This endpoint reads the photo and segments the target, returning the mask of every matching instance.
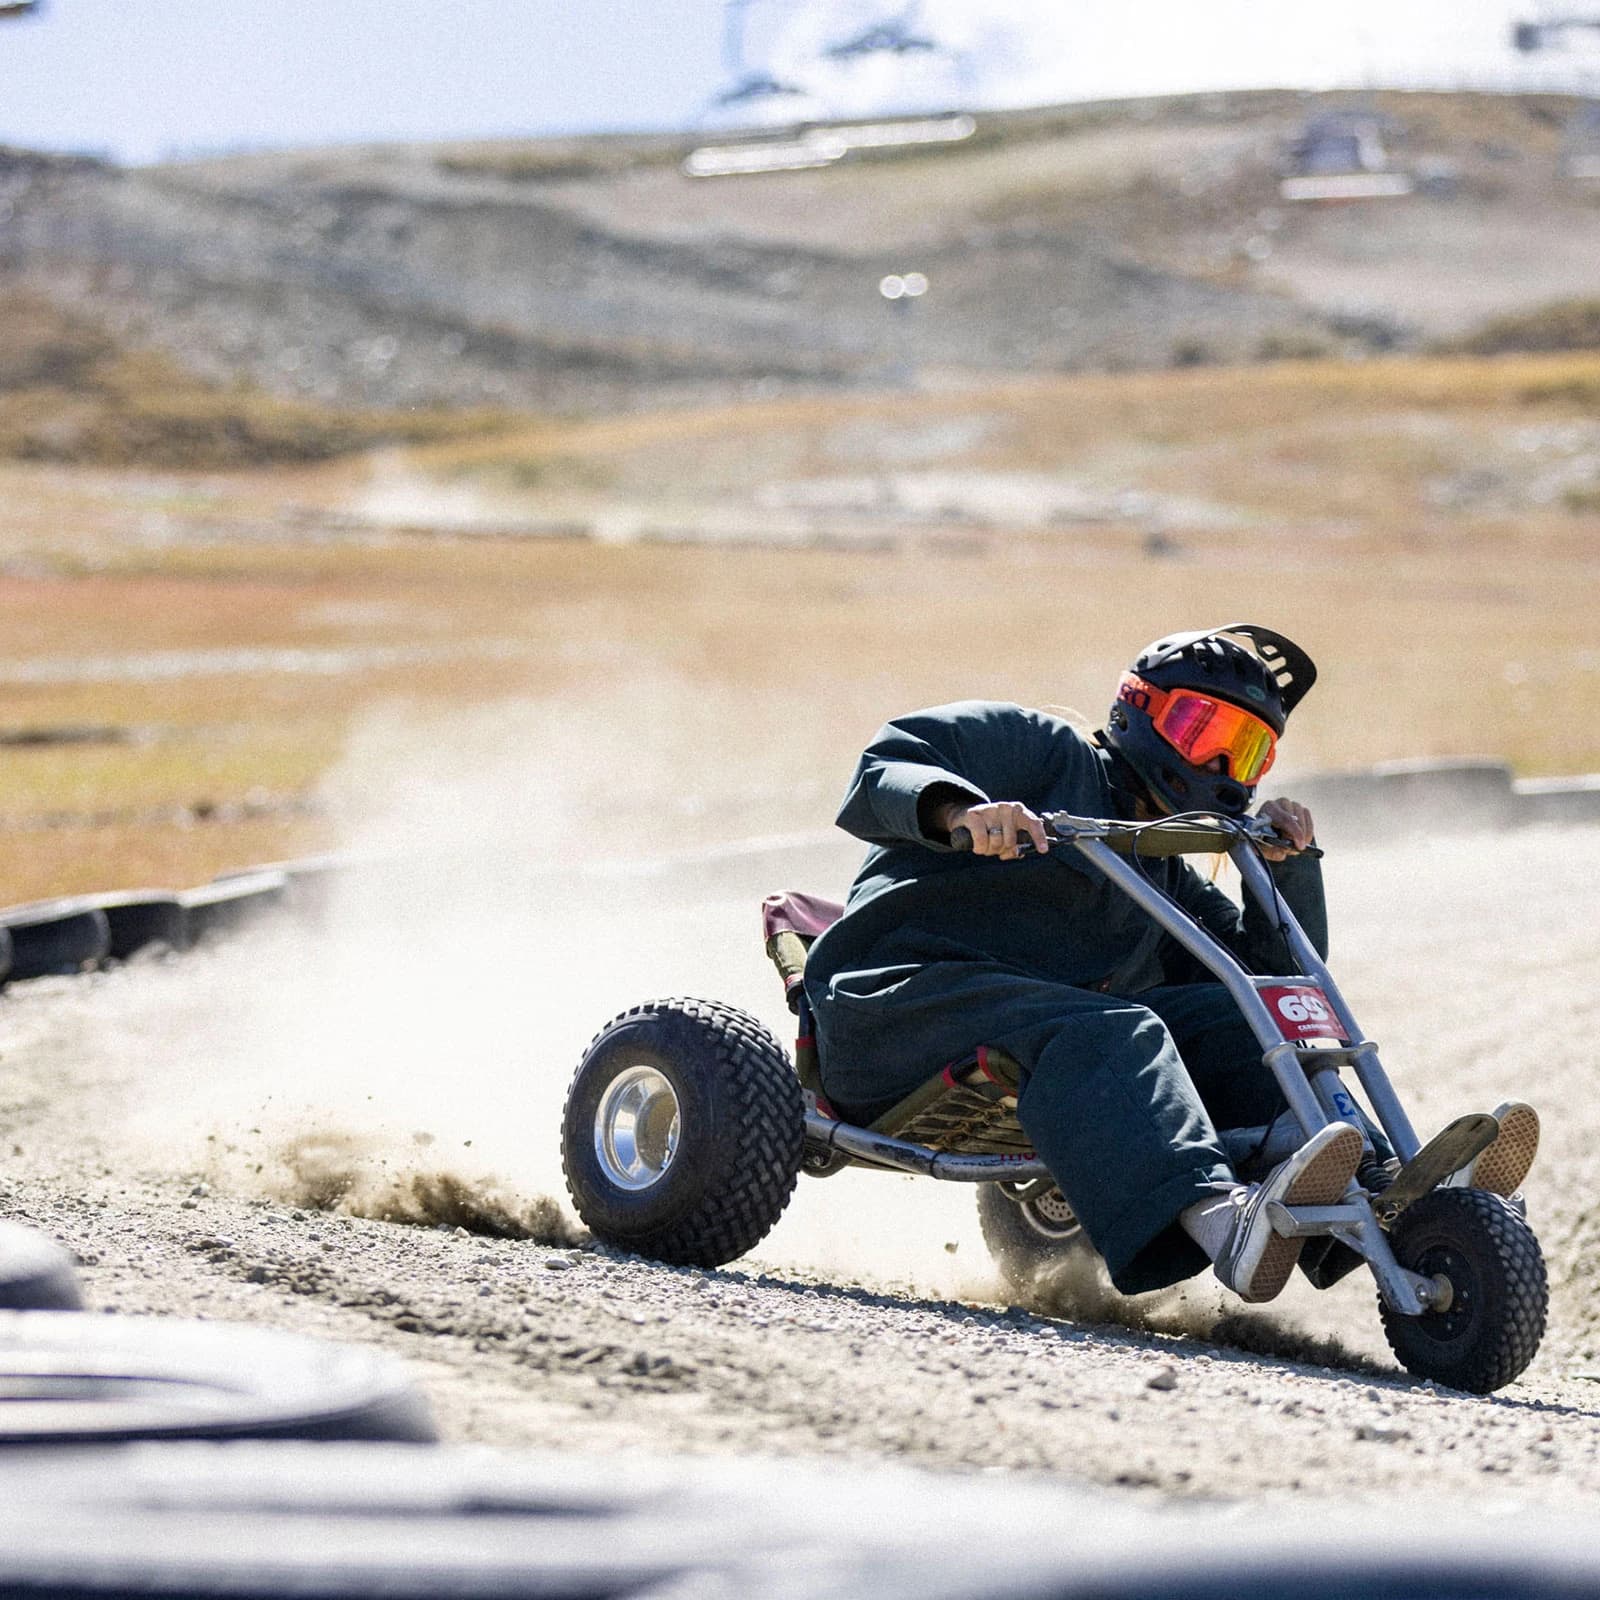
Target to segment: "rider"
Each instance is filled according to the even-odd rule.
[[[869,1122],[928,1078],[929,1064],[960,1060],[982,1045],[1004,1050],[1024,1068],[1017,1117],[1123,1293],[1165,1287],[1213,1263],[1217,1278],[1247,1301],[1272,1299],[1288,1281],[1303,1244],[1272,1233],[1267,1203],[1330,1204],[1342,1196],[1362,1155],[1361,1133],[1343,1121],[1323,1128],[1257,1185],[1238,1181],[1215,1129],[1271,1124],[1286,1107],[1257,1041],[1224,988],[1090,864],[1065,849],[1052,862],[1042,812],[1145,820],[1189,810],[1244,815],[1292,711],[1316,679],[1311,659],[1287,638],[1256,624],[1239,624],[1157,640],[1123,677],[1104,729],[1086,736],[1059,717],[1009,704],[971,700],[915,713],[887,723],[863,755],[837,822],[872,847],[851,890],[845,915],[811,948],[804,977],[817,1024],[824,1088],[838,1112],[854,1121]],[[1138,860],[1154,881],[1258,972],[1294,970],[1281,937],[1253,903],[1242,910],[1179,857]],[[1284,842],[1261,847],[1279,890],[1321,953],[1326,951],[1326,918],[1310,812],[1288,799],[1260,806]],[[970,854],[951,848],[956,828],[971,834]]]

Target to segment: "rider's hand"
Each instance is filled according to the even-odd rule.
[[[1314,840],[1314,823],[1310,812],[1305,806],[1290,800],[1280,798],[1265,802],[1259,809],[1258,815],[1271,823],[1285,839],[1285,844],[1261,844],[1261,854],[1270,862],[1281,861],[1311,846]]]
[[[1039,854],[1049,853],[1049,841],[1042,818],[1022,803],[1001,801],[969,805],[954,803],[947,809],[945,825],[947,832],[959,827],[967,828],[972,838],[972,852],[977,855],[998,857],[1004,860],[1018,859],[1017,839],[1023,836],[1030,838]]]

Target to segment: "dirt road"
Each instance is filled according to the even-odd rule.
[[[1515,1091],[1547,1109],[1548,1143],[1528,1190],[1554,1284],[1550,1335],[1528,1377],[1494,1400],[1471,1399],[1400,1376],[1383,1350],[1364,1274],[1321,1296],[1297,1288],[1267,1314],[1230,1317],[1210,1288],[1122,1313],[1137,1328],[1004,1307],[980,1246],[967,1191],[856,1173],[803,1187],[757,1258],[717,1272],[660,1268],[584,1246],[557,1204],[555,1109],[581,1043],[615,1009],[656,992],[710,993],[757,1011],[782,1034],[787,1019],[755,936],[755,899],[779,884],[838,890],[850,871],[850,848],[821,843],[658,869],[508,870],[506,861],[411,863],[348,895],[319,934],[283,933],[102,975],[17,986],[0,1008],[2,1212],[47,1228],[80,1253],[91,1302],[115,1313],[166,1312],[266,1322],[384,1347],[413,1361],[450,1438],[623,1450],[818,1454],[1044,1472],[1174,1495],[1381,1491],[1416,1484],[1552,1503],[1600,1489],[1600,1331],[1590,1305],[1599,1214],[1592,1096],[1600,829],[1363,848],[1328,860],[1338,973],[1426,1129]]]

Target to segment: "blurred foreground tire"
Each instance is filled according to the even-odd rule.
[[[684,1600],[689,1597],[831,1600],[1277,1600],[1575,1600],[1600,1593],[1600,1560],[1582,1507],[1531,1517],[1513,1502],[1472,1507],[1422,1503],[1279,1502],[1242,1537],[1240,1518],[1013,1476],[930,1474],[836,1462],[651,1456],[641,1449],[607,1456],[394,1446],[200,1444],[0,1454],[0,1593],[38,1600],[222,1600],[488,1600]],[[974,1538],[973,1529],[1004,1529],[1004,1538]]]
[[[82,1308],[82,1297],[74,1260],[68,1251],[42,1233],[14,1223],[0,1222],[0,1310],[20,1311],[27,1310],[76,1311]]]
[[[263,1329],[179,1319],[96,1316],[68,1312],[0,1311],[0,1445],[84,1444],[167,1439],[242,1439],[432,1441],[437,1435],[429,1409],[397,1363],[356,1348]]]

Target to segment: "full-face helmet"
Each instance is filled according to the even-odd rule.
[[[1124,757],[1161,808],[1170,813],[1195,810],[1242,816],[1251,804],[1257,783],[1270,767],[1287,718],[1315,681],[1316,669],[1308,655],[1284,636],[1260,625],[1243,623],[1162,638],[1145,649],[1122,678],[1105,730],[1106,743]]]

